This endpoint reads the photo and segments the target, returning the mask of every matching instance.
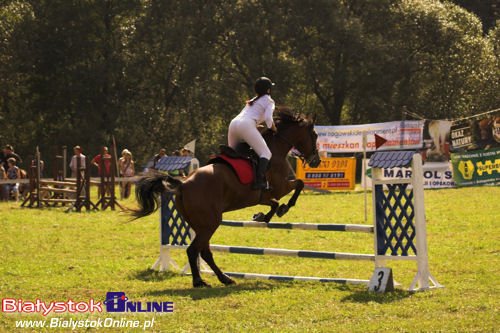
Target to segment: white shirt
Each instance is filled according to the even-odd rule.
[[[73,171],[77,169],[77,155],[73,155],[69,165],[71,170],[73,170]],[[83,168],[85,168],[85,155],[81,154],[80,155],[80,166]]]
[[[265,121],[267,128],[271,128],[273,123],[273,118],[272,118],[275,107],[275,103],[268,94],[266,94],[257,99],[252,105],[246,104],[246,105],[237,117],[238,118],[243,118],[255,120],[257,124],[259,124]]]

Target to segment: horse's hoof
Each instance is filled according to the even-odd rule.
[[[204,281],[205,280],[200,279],[199,280],[193,281],[193,285],[195,288],[206,287],[210,288],[212,286]]]
[[[277,216],[280,217],[281,217],[287,213],[289,209],[288,205],[283,204],[281,205],[280,205],[276,213]]]
[[[220,278],[221,283],[225,284],[223,285],[229,285],[237,283],[232,279],[226,275],[225,274],[222,278],[221,280]]]
[[[261,212],[258,213],[253,215],[252,220],[256,222],[266,222],[265,219],[265,214],[264,214]]]

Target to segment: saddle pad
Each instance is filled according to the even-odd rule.
[[[254,181],[254,173],[250,161],[245,159],[236,158],[231,158],[221,153],[218,157],[226,162],[230,165],[235,172],[239,179],[242,184],[246,184],[250,183]]]

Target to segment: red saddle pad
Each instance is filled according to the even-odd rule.
[[[239,179],[242,184],[246,184],[250,183],[254,181],[254,174],[251,163],[247,159],[231,158],[221,153],[218,157],[222,159],[228,163],[232,167]]]

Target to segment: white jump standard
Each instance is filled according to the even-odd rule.
[[[256,255],[271,255],[338,260],[360,260],[373,261],[376,267],[385,267],[385,260],[417,260],[418,272],[409,290],[418,290],[414,287],[418,281],[419,290],[429,289],[429,279],[438,287],[442,287],[429,273],[428,267],[426,238],[425,233],[425,215],[423,201],[422,169],[420,156],[412,152],[376,152],[370,161],[373,171],[374,226],[349,224],[284,223],[272,223],[237,221],[222,221],[221,225],[229,227],[246,227],[276,229],[291,229],[352,232],[373,233],[374,237],[375,254],[367,254],[264,248],[220,245],[210,245],[211,251]],[[195,234],[176,209],[172,195],[163,194],[161,198],[160,213],[160,257],[151,268],[163,271],[169,269],[170,265],[177,269],[181,270],[170,256],[170,249],[186,249]],[[275,275],[248,273],[225,272],[225,274],[233,277],[290,281],[297,280],[368,285],[369,280]],[[414,190],[408,188],[409,181],[392,181],[380,180],[380,167],[406,167],[411,164],[414,176],[411,181]],[[200,258],[201,265],[206,268],[200,272],[213,274]],[[189,263],[181,272],[186,273],[189,268]],[[389,192],[384,192],[383,185],[387,185]]]

